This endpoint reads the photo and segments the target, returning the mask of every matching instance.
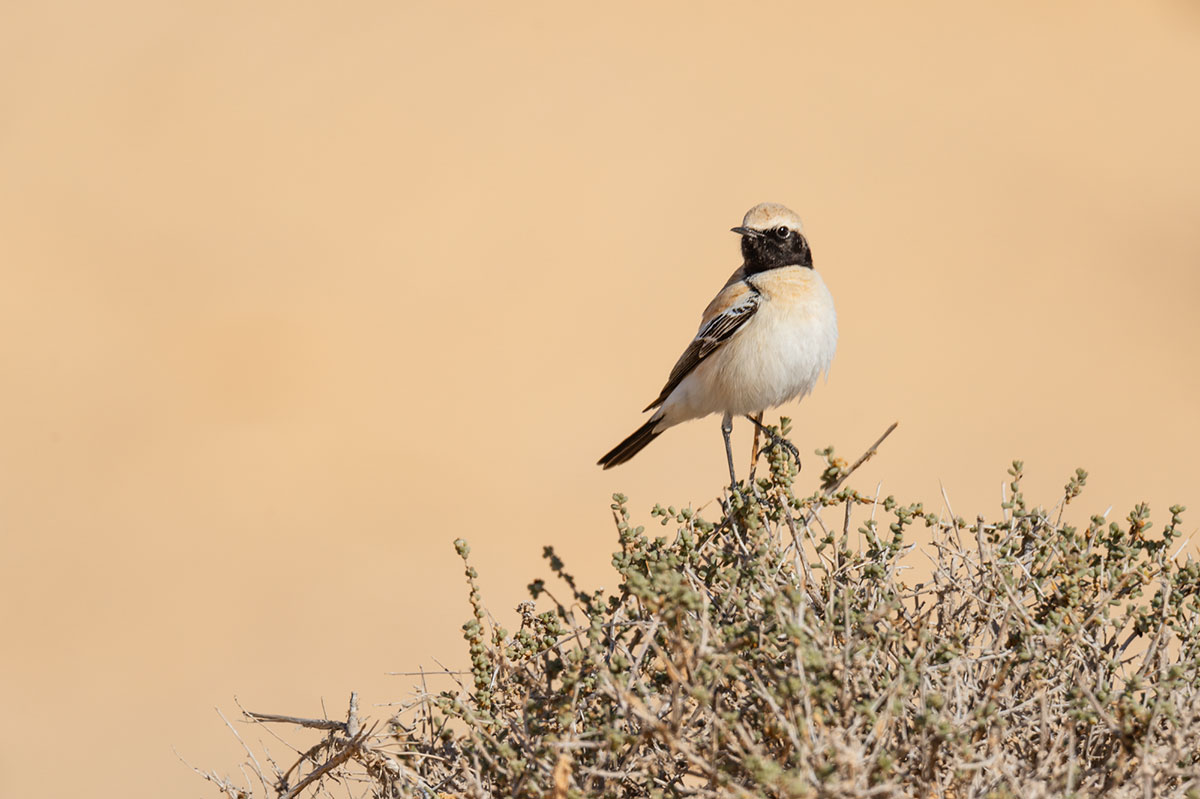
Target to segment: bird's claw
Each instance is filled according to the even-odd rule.
[[[766,447],[760,449],[758,454],[765,455],[774,446],[779,446],[785,449],[792,457],[795,461],[799,470],[802,464],[799,453],[796,447],[789,441],[753,417],[746,416],[760,431],[768,437],[770,444]]]

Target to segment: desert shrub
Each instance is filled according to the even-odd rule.
[[[1051,510],[1029,504],[1022,490],[1023,464],[1013,463],[999,520],[972,522],[842,486],[854,468],[825,448],[820,488],[810,495],[796,495],[797,464],[774,446],[766,469],[723,497],[712,520],[689,508],[653,507],[660,536],[637,523],[624,495],[611,503],[619,546],[612,559],[621,582],[611,594],[580,587],[550,546],[545,553],[553,580],[535,580],[510,632],[494,620],[482,602],[466,541],[454,542],[465,563],[473,617],[463,626],[471,663],[456,691],[421,691],[389,720],[368,727],[353,706],[347,723],[249,714],[254,721],[326,724],[323,737],[290,768],[265,773],[251,754],[258,785],[205,775],[230,795],[317,793],[339,783],[350,795],[512,797],[929,797],[1200,797],[1200,635],[1197,628],[1200,563],[1179,559],[1182,507],[1172,507],[1168,523],[1155,529],[1141,504],[1119,522],[1098,515],[1079,525],[1065,522],[1087,479],[1077,470]],[[916,526],[927,527],[920,548],[908,543]],[[904,579],[907,565],[922,578]]]

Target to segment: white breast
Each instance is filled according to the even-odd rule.
[[[831,295],[819,274],[809,267],[781,267],[749,278],[764,300],[752,319],[684,379],[663,405],[664,421],[669,425],[715,413],[750,414],[778,406],[810,392],[823,372],[828,371],[837,345],[836,315]]]

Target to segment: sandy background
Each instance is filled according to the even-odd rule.
[[[797,208],[838,305],[843,337],[830,381],[792,413],[802,451],[832,443],[854,456],[895,418],[902,426],[858,484],[937,504],[941,481],[960,515],[994,510],[1007,462],[1024,457],[1034,500],[1051,503],[1075,465],[1093,472],[1078,515],[1137,502],[1200,504],[1200,100],[1200,5],[1179,0],[1133,2],[965,4],[604,4],[603,12],[554,2],[516,9],[441,3],[33,2],[0,10],[0,690],[0,796],[212,796],[174,756],[227,772],[241,755],[213,706],[306,714],[341,713],[351,687],[369,704],[403,698],[413,681],[384,672],[465,661],[459,628],[469,611],[451,539],[469,537],[489,605],[509,615],[551,542],[586,583],[611,585],[608,495],[622,489],[637,507],[708,502],[725,475],[716,419],[673,429],[627,467],[604,473],[593,462],[632,429],[695,328],[700,310],[739,261],[732,227],[750,205],[769,198]]]

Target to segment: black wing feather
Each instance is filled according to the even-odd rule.
[[[747,295],[744,300],[719,314],[702,327],[673,368],[666,383],[657,399],[645,409],[647,411],[662,404],[687,375],[691,373],[702,361],[714,352],[750,319],[761,305],[761,297],[756,291]]]

